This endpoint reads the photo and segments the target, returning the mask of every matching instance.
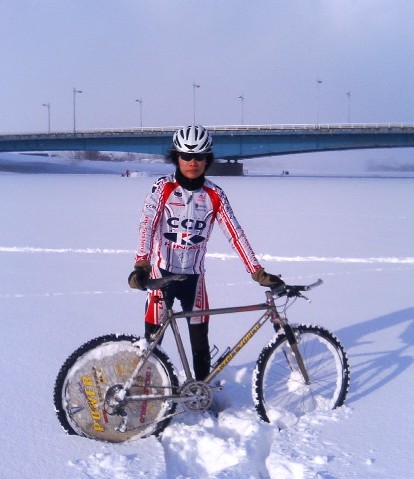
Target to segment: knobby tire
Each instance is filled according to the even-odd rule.
[[[176,409],[176,403],[167,400],[137,401],[127,401],[120,414],[113,413],[105,400],[108,389],[124,384],[131,375],[140,360],[139,338],[131,335],[118,335],[112,334],[93,339],[80,347],[65,361],[58,374],[54,389],[54,403],[57,416],[61,425],[68,434],[73,434],[108,442],[121,442],[160,434],[169,423]],[[173,366],[168,357],[161,349],[156,348],[151,355],[130,389],[131,395],[170,395],[178,391],[178,379]],[[122,432],[118,431],[123,416],[126,420],[126,430]]]
[[[306,370],[309,376],[310,384],[306,384],[286,337],[283,333],[277,335],[262,351],[257,361],[253,376],[253,397],[257,413],[263,421],[277,424],[279,428],[283,428],[297,418],[307,413],[317,410],[335,409],[343,404],[349,388],[350,374],[348,357],[343,347],[337,338],[329,331],[323,327],[307,325],[300,325],[291,327],[298,341],[298,347],[305,365]]]

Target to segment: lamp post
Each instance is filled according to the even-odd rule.
[[[139,103],[140,111],[140,124],[141,130],[143,130],[143,126],[142,111],[142,102],[143,104],[142,98],[138,99],[135,99],[135,102]]]
[[[76,132],[76,94],[79,94],[83,92],[75,88],[73,88],[73,130],[75,134]]]
[[[348,123],[352,122],[351,121],[351,92],[349,91],[347,92],[348,102]]]
[[[244,95],[240,95],[238,98],[241,102],[241,124],[244,125]]]
[[[48,111],[48,131],[49,135],[51,131],[50,114],[50,103],[46,103],[42,104],[42,106],[47,107]]]
[[[197,88],[200,88],[200,85],[193,82],[193,124],[195,127],[196,119],[196,93],[195,93]]]
[[[317,113],[316,124],[318,127],[319,123],[319,108],[320,91],[320,86],[322,83],[322,79],[321,81],[318,77],[317,82]]]

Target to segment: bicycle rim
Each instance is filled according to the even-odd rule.
[[[166,400],[128,401],[122,408],[122,416],[111,411],[105,400],[108,389],[124,384],[130,377],[140,360],[140,351],[136,337],[124,335],[109,335],[91,340],[73,353],[63,365],[56,381],[54,397],[56,411],[61,424],[68,433],[108,442],[122,442],[160,433],[168,424],[177,405]],[[178,380],[168,357],[160,350],[156,349],[150,356],[128,393],[139,395],[170,395],[178,388]],[[123,422],[125,427],[120,427]]]
[[[342,346],[336,337],[326,329],[316,326],[301,325],[293,328],[298,341],[298,347],[310,379],[306,385],[285,335],[279,336],[267,346],[263,350],[257,362],[253,378],[253,388],[255,407],[260,417],[267,422],[275,423],[281,428],[296,421],[298,417],[313,411],[333,409],[342,405],[346,397],[349,386],[349,365],[347,356]]]

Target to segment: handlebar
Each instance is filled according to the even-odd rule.
[[[317,280],[317,281],[308,285],[284,285],[275,289],[272,289],[272,295],[279,297],[285,296],[289,298],[296,297],[301,297],[307,299],[304,295],[301,294],[302,291],[308,291],[314,288],[323,284],[322,278]]]
[[[302,291],[308,291],[314,288],[323,284],[323,280],[319,279],[317,281],[308,285],[285,285],[271,290],[273,296],[277,297],[281,297],[285,296],[289,298],[296,297],[301,297],[307,299],[304,295],[301,294]],[[187,279],[187,275],[183,274],[173,274],[165,277],[153,279],[149,279],[146,284],[146,288],[152,290],[162,289],[166,287],[170,284],[177,281],[184,281]]]

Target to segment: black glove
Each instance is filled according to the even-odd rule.
[[[275,275],[271,274],[265,272],[264,268],[261,268],[251,275],[253,280],[258,282],[262,286],[273,288],[273,289],[282,287],[286,284],[280,277],[279,275]]]
[[[150,276],[151,268],[149,261],[144,261],[137,262],[134,267],[134,271],[129,274],[128,280],[129,286],[134,289],[138,289],[146,292],[146,284]]]

